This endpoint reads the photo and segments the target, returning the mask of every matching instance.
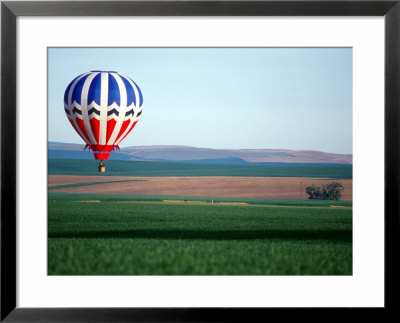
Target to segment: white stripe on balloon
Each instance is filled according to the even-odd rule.
[[[107,123],[108,98],[109,77],[109,73],[101,73],[101,88],[100,109],[100,121],[99,140],[99,144],[102,145],[106,145]]]
[[[114,73],[110,73],[115,79],[117,83],[119,88],[120,98],[120,105],[119,110],[118,108],[119,114],[117,118],[116,116],[116,124],[112,133],[109,140],[108,139],[107,145],[114,145],[117,136],[121,129],[122,124],[127,110],[127,93],[125,85],[121,78],[118,74]]]
[[[82,118],[84,122],[86,130],[88,134],[90,142],[93,144],[97,144],[97,141],[93,133],[89,119],[88,112],[89,107],[88,104],[88,95],[90,87],[91,84],[93,80],[99,73],[91,73],[86,79],[83,86],[81,96]]]

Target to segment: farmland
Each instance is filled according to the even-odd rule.
[[[331,183],[333,179],[287,177],[249,177],[227,176],[201,176],[195,177],[191,176],[179,177],[141,177],[107,176],[84,176],[62,175],[49,175],[49,189],[54,192],[105,194],[159,195],[193,196],[216,197],[251,198],[274,199],[306,199],[305,187],[314,184],[320,185]],[[343,200],[352,201],[352,180],[339,180],[343,184],[344,190],[342,196]]]
[[[352,210],[350,202],[304,201],[302,206],[295,206],[298,201],[282,200],[280,206],[268,200],[236,199],[232,198],[218,199],[212,203],[201,198],[190,201],[179,196],[174,200],[163,200],[158,197],[148,197],[147,201],[140,197],[117,195],[95,195],[54,193],[50,192],[48,203],[48,275],[352,275]]]
[[[288,164],[264,165],[228,165],[167,162],[107,161],[107,174],[98,174],[96,160],[48,160],[48,275],[352,275],[352,165],[298,165]],[[322,201],[308,200],[304,188],[310,184],[322,185],[334,181],[342,182],[344,189],[341,201]]]
[[[346,165],[329,164],[325,165],[319,164],[315,165],[309,164],[264,164],[236,165],[172,162],[123,161],[111,160],[106,163],[107,168],[106,175],[111,176],[138,176],[142,177],[169,176],[234,176],[257,177],[307,177],[320,178],[343,179],[352,179],[352,165]],[[67,160],[59,159],[48,159],[48,174],[53,175],[99,175],[97,168],[98,162],[95,160],[71,159]]]

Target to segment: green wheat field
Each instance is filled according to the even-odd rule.
[[[352,202],[329,201],[240,199],[197,198],[177,197],[67,194],[48,192],[48,275],[352,275]]]

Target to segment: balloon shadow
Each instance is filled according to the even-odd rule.
[[[179,240],[311,240],[325,240],[341,242],[352,242],[352,230],[261,230],[225,230],[221,231],[215,230],[190,230],[168,229],[164,230],[144,229],[131,229],[133,230],[103,231],[62,232],[53,232],[48,235],[49,238],[63,238],[106,239],[156,239]]]

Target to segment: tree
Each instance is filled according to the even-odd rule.
[[[309,186],[306,188],[306,192],[309,196],[309,199],[333,200],[340,200],[343,189],[344,191],[343,185],[339,182],[332,182],[334,183],[327,184],[321,187],[314,185]]]
[[[323,190],[322,195],[328,197],[325,199],[334,200],[340,200],[342,192],[344,189],[342,184],[338,182],[334,182],[323,186]]]
[[[320,187],[315,185],[316,184],[312,184],[311,186],[306,187],[306,194],[310,195],[309,196],[309,199],[321,199],[322,194],[321,189]]]

